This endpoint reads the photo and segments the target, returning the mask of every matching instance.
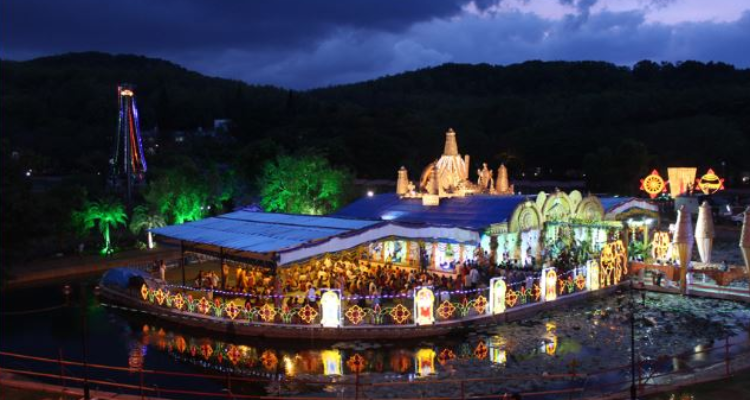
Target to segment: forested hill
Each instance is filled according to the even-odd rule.
[[[107,159],[117,115],[115,89],[118,82],[135,83],[143,128],[158,126],[162,131],[208,127],[213,119],[230,118],[235,124],[231,131],[233,143],[201,156],[224,162],[237,162],[236,167],[242,171],[275,152],[314,148],[326,154],[335,164],[347,166],[364,178],[395,178],[396,168],[405,164],[413,174],[442,152],[443,132],[450,126],[457,130],[460,152],[471,154],[474,167],[486,160],[492,166],[506,161],[514,175],[540,167],[543,175],[557,177],[586,172],[592,189],[619,190],[610,183],[614,177],[627,184],[650,168],[677,165],[715,166],[725,161],[730,172],[750,168],[750,71],[722,64],[687,62],[676,65],[641,62],[631,69],[600,62],[530,62],[506,66],[448,64],[360,83],[299,92],[250,85],[230,80],[209,78],[164,61],[134,56],[114,56],[97,53],[80,53],[19,62],[3,61],[0,66],[4,89],[0,92],[0,133],[14,146],[31,150],[63,169],[92,171]],[[194,150],[185,146],[168,150],[188,155]]]
[[[380,126],[372,130],[385,132],[392,141],[408,141],[407,151],[424,148],[430,150],[419,159],[440,153],[442,143],[435,139],[435,131],[451,125],[458,131],[461,150],[472,154],[474,161],[487,160],[492,162],[509,161],[528,170],[536,166],[560,170],[585,168],[595,177],[613,165],[639,166],[645,149],[648,166],[697,165],[704,167],[726,163],[735,167],[750,168],[750,70],[738,70],[729,65],[686,62],[678,65],[641,62],[631,68],[600,62],[543,62],[533,61],[509,66],[449,64],[360,83],[311,91],[312,95],[332,103],[362,108],[374,118],[367,124]]]

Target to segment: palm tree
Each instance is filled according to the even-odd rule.
[[[129,228],[133,234],[137,235],[142,231],[146,229],[148,241],[148,248],[150,249],[154,248],[153,237],[151,229],[165,226],[166,222],[163,216],[159,214],[150,213],[148,207],[144,206],[139,206],[134,209]]]
[[[108,254],[113,251],[110,239],[110,229],[126,224],[127,216],[125,208],[121,202],[114,199],[109,198],[98,201],[87,202],[84,206],[83,210],[75,212],[74,216],[87,231],[95,226],[99,229],[104,239],[104,248],[101,250],[102,254]]]

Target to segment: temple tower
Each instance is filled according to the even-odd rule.
[[[446,133],[446,137],[443,156],[459,156],[455,130],[454,132],[450,127]]]

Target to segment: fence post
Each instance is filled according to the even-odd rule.
[[[233,397],[232,394],[231,373],[227,372],[227,385],[228,393],[231,399]]]
[[[139,369],[139,373],[140,377],[139,380],[140,394],[141,400],[145,400],[144,383],[144,379],[143,368],[142,364]]]
[[[643,362],[640,356],[638,358],[638,392],[643,393],[642,368],[642,362]]]
[[[728,335],[725,339],[725,366],[726,364],[725,370],[726,376],[729,377],[730,375],[730,367],[729,346],[729,338]]]
[[[63,357],[62,348],[59,348],[58,351],[59,360],[60,372],[61,384],[63,393],[66,389],[66,382],[64,370]]]
[[[357,369],[355,376],[355,400],[358,400],[359,398],[359,370]]]

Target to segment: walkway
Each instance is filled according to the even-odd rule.
[[[178,248],[163,246],[150,250],[132,250],[120,252],[108,257],[97,255],[71,256],[35,261],[26,265],[10,267],[10,277],[7,283],[7,288],[12,288],[52,282],[95,275],[101,275],[106,269],[131,265],[145,265],[160,259],[176,259],[180,257],[180,252]]]

